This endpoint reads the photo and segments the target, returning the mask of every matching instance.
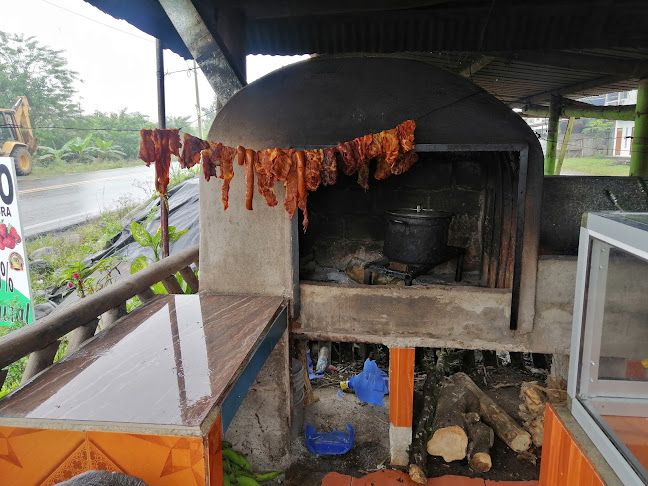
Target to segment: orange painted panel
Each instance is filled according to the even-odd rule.
[[[100,469],[117,470],[132,475],[141,479],[151,486],[205,486],[205,476],[204,449],[202,439],[198,437],[161,436],[140,434],[131,434],[107,432],[87,432],[88,446],[104,459],[107,467]]]
[[[641,417],[605,416],[601,417],[606,421],[621,440],[644,467],[648,470],[648,418]]]
[[[590,460],[560,419],[552,406],[548,403],[545,413],[545,421],[539,486],[604,486],[603,481]]]
[[[51,430],[7,427],[2,426],[0,430],[0,477],[2,485],[42,486],[53,485],[68,479],[81,472],[87,470],[88,458],[85,446],[85,433],[78,431]]]
[[[205,438],[206,448],[206,456],[207,460],[206,467],[206,472],[208,475],[208,480],[207,484],[210,486],[223,486],[223,473],[222,450],[222,423],[220,414],[212,426],[207,437]]]
[[[390,348],[390,421],[394,426],[401,427],[412,427],[413,403],[414,370],[415,348]]]

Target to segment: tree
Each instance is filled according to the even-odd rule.
[[[0,31],[0,107],[11,108],[19,95],[26,95],[30,104],[30,117],[40,144],[55,147],[61,147],[75,133],[65,133],[61,130],[50,130],[38,128],[49,126],[68,126],[81,112],[73,97],[77,94],[73,83],[78,80],[78,73],[70,69],[62,51],[51,49],[41,44],[33,37],[25,37],[20,34],[9,34]]]
[[[118,145],[128,158],[136,158],[139,144],[139,135],[138,131],[143,128],[155,128],[157,125],[149,120],[147,116],[138,112],[127,112],[125,108],[120,111],[113,113],[107,113],[96,111],[91,115],[80,116],[74,123],[74,126],[86,128],[102,129],[103,130],[93,132],[104,140],[112,140]]]

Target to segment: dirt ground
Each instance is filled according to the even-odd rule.
[[[346,455],[314,457],[304,445],[303,428],[292,444],[293,464],[285,475],[285,484],[291,486],[319,486],[323,477],[331,471],[356,477],[360,477],[389,465],[389,396],[385,395],[384,408],[360,402],[354,394],[339,393],[339,382],[349,378],[362,370],[363,361],[356,356],[354,361],[349,355],[339,357],[334,350],[332,362],[335,368],[327,372],[323,377],[313,381],[314,391],[321,400],[304,409],[304,423],[309,422],[320,432],[329,432],[335,429],[345,431],[347,421],[355,429],[355,443]],[[428,456],[428,477],[432,478],[449,474],[495,480],[538,480],[540,450],[530,450],[539,458],[535,465],[527,459],[521,459],[497,437],[491,452],[494,467],[487,473],[474,473],[469,467],[466,460],[458,461],[448,464],[440,458]],[[520,424],[518,414],[520,383],[524,381],[545,380],[542,374],[507,367],[485,368],[479,363],[476,370],[469,375],[486,393]],[[422,402],[422,388],[425,375],[417,372],[415,378],[415,390],[414,401],[415,421]],[[387,350],[376,349],[372,355],[381,369],[388,371]]]

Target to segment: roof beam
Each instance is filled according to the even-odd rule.
[[[560,117],[591,118],[613,120],[624,120],[633,121],[635,118],[635,105],[614,106],[597,106],[586,103],[576,102],[571,100],[563,99],[563,105],[560,110]],[[549,107],[536,105],[525,105],[523,106],[512,106],[512,108],[522,108],[521,115],[530,117],[549,118]]]
[[[510,61],[517,61],[543,65],[579,71],[586,71],[601,74],[623,76],[630,78],[640,78],[648,75],[648,61],[644,60],[620,59],[619,58],[557,51],[527,51],[523,52],[493,52],[488,55]]]
[[[549,100],[552,95],[558,95],[563,96],[576,94],[583,91],[627,80],[629,76],[621,75],[611,75],[599,77],[570,85],[564,86],[560,88],[539,93],[518,99],[517,102],[519,103],[532,105]]]
[[[473,60],[471,63],[457,71],[457,74],[464,77],[469,78],[474,74],[490,63],[494,58],[493,56],[481,55]]]
[[[222,40],[213,35],[195,8],[191,0],[158,0],[193,57],[199,65],[213,88],[218,98],[224,103],[246,84],[245,77],[230,61],[226,55]]]

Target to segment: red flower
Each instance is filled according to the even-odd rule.
[[[68,287],[70,288],[74,287],[73,286],[72,282],[68,282]]]
[[[77,273],[73,273],[73,277],[74,279],[78,279],[79,278],[79,274]]]

